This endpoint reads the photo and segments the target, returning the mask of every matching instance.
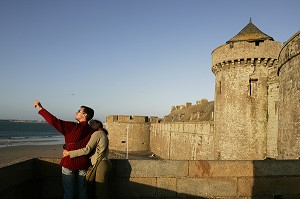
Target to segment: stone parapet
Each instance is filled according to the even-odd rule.
[[[106,122],[111,122],[128,123],[148,123],[152,122],[157,123],[159,121],[158,117],[152,116],[151,117],[145,116],[139,116],[121,115],[110,115],[106,117]]]
[[[271,67],[276,66],[277,62],[277,60],[273,58],[239,58],[241,59],[232,60],[228,60],[221,62],[223,63],[218,63],[212,66],[212,69],[213,73],[219,72],[219,71],[237,67],[245,67],[249,65],[252,66],[267,67]]]
[[[300,31],[298,31],[291,37],[290,37],[288,41],[284,43],[284,45],[281,50],[279,54],[279,55],[278,59],[280,60],[279,65],[278,73],[279,73],[281,68],[289,61],[293,58],[299,55],[300,53],[299,49],[300,47]]]
[[[175,198],[200,198],[204,199],[213,198],[223,199],[242,198],[300,198],[300,192],[299,188],[300,184],[300,161],[294,160],[285,160],[239,161],[197,161],[185,160],[181,161],[171,160],[124,160],[112,159],[113,169],[109,179],[109,192],[112,199],[127,198]],[[0,189],[1,198],[5,199],[18,198],[29,199],[33,198],[54,199],[62,198],[63,194],[61,179],[61,170],[58,159],[38,158],[5,167],[0,169],[1,180]],[[20,178],[20,172],[24,177]]]
[[[262,58],[266,58],[277,59],[278,57],[278,52],[280,51],[281,47],[281,43],[277,41],[273,41],[267,40],[259,44],[259,46],[256,46],[255,42],[249,42],[245,41],[241,42],[237,42],[233,44],[225,44],[215,49],[212,53],[212,65],[214,66],[221,63],[225,63],[231,60],[237,60],[251,58],[255,58],[259,59]]]

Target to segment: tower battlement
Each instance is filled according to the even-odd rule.
[[[111,122],[128,123],[137,123],[141,124],[146,123],[158,123],[159,120],[158,117],[150,116],[152,117],[144,116],[139,116],[121,115],[111,115],[106,117],[106,122]]]
[[[278,52],[280,51],[281,47],[281,43],[277,41],[272,41],[266,40],[266,41],[259,43],[259,45],[254,42],[243,41],[241,42],[231,43],[223,45],[215,49],[212,53],[212,66],[222,65],[223,64],[238,63],[242,61],[245,63],[252,62],[256,61],[259,62],[263,60],[266,61],[277,60],[278,56]]]
[[[220,70],[232,67],[242,67],[243,65],[246,66],[255,66],[259,65],[267,67],[273,67],[275,63],[276,65],[277,63],[277,59],[271,58],[252,58],[248,57],[250,58],[243,58],[232,60],[226,60],[220,63],[216,63],[216,64],[212,66],[212,69],[213,73],[219,72]]]

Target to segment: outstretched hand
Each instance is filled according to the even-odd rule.
[[[34,108],[38,108],[39,110],[43,109],[42,105],[41,104],[38,100],[34,100]]]

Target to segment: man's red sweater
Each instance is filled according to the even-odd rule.
[[[45,120],[59,132],[64,135],[66,145],[65,149],[69,151],[79,149],[85,147],[94,131],[90,126],[87,121],[78,123],[74,122],[65,121],[58,119],[46,110],[42,108],[39,112],[40,115],[44,117]],[[87,170],[90,165],[91,164],[88,156],[81,156],[74,158],[70,158],[70,156],[67,156],[62,158],[60,165],[71,170]]]

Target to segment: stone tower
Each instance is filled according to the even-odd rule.
[[[280,87],[279,88],[279,130],[279,144],[279,159],[295,159],[300,157],[300,31],[299,31],[291,37],[285,44],[282,49],[279,55],[279,71],[278,69]]]
[[[215,89],[214,116],[215,130],[214,134],[215,138],[214,145],[214,159],[231,160],[247,160],[264,159],[267,155],[276,156],[277,127],[276,124],[277,120],[276,104],[278,101],[278,79],[276,74],[277,66],[277,60],[281,47],[281,43],[276,41],[271,37],[261,31],[254,25],[251,20],[239,33],[224,44],[215,49],[212,53],[212,70],[215,75]],[[268,104],[272,104],[273,111],[268,111]],[[268,126],[268,121],[274,122],[274,125]],[[268,140],[275,143],[270,144]]]

